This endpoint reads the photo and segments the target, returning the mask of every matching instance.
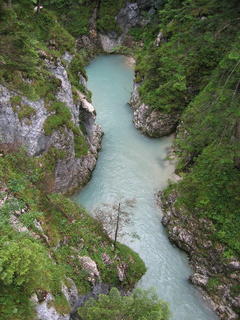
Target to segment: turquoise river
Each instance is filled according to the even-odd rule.
[[[169,303],[172,314],[172,320],[213,320],[218,318],[209,310],[196,289],[189,283],[188,278],[191,272],[186,255],[181,251],[170,244],[165,231],[161,223],[161,212],[156,203],[155,198],[156,191],[163,189],[167,184],[174,171],[174,166],[166,158],[168,150],[174,137],[166,137],[159,139],[151,139],[144,136],[133,127],[132,120],[132,112],[128,104],[133,84],[134,72],[126,57],[118,55],[98,56],[87,68],[88,86],[93,95],[92,100],[97,112],[97,121],[102,127],[105,134],[102,147],[95,171],[90,182],[73,198],[91,212],[105,203],[111,204],[115,202],[129,200],[133,217],[133,224],[126,226],[128,233],[135,233],[140,237],[134,237],[127,235],[122,236],[121,241],[139,253],[147,267],[147,272],[139,282],[138,287],[145,288],[154,287],[161,298]]]

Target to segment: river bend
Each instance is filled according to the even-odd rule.
[[[111,203],[121,200],[129,200],[134,204],[132,208],[133,214],[133,224],[127,227],[127,231],[136,232],[140,238],[134,238],[130,236],[125,236],[120,240],[140,254],[148,269],[146,273],[137,285],[143,288],[155,287],[159,296],[170,304],[172,315],[172,320],[213,320],[218,318],[208,309],[197,290],[187,281],[191,272],[186,255],[170,244],[165,231],[160,222],[161,213],[155,202],[155,193],[166,186],[170,177],[173,173],[174,167],[166,158],[168,150],[171,145],[173,137],[167,137],[159,139],[151,139],[144,136],[133,127],[132,120],[132,112],[128,105],[133,84],[134,71],[128,62],[128,58],[118,55],[98,56],[87,68],[88,82],[88,88],[93,92],[93,103],[97,112],[97,122],[102,126],[104,134],[102,149],[92,179],[82,191],[74,196],[75,201],[79,202],[91,212],[103,203]]]

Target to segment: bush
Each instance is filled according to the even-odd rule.
[[[112,288],[109,295],[100,295],[97,300],[91,299],[87,301],[85,305],[78,310],[79,315],[84,319],[89,320],[114,320],[118,319],[131,320],[139,320],[143,319],[150,320],[165,320],[169,319],[169,311],[168,307],[165,303],[158,299],[157,295],[150,291],[146,291],[138,289],[133,292],[130,296],[121,296],[120,292],[116,288]]]

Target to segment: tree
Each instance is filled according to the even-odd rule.
[[[108,204],[104,203],[99,207],[94,210],[94,215],[97,219],[103,226],[104,230],[106,231],[110,238],[114,239],[114,251],[116,248],[117,240],[120,235],[122,236],[128,233],[124,229],[124,227],[131,223],[131,215],[130,210],[135,204],[135,199],[126,199],[121,205],[120,201],[119,203]],[[132,234],[132,236],[136,236],[136,234]]]
[[[6,241],[0,241],[0,282],[1,286],[5,285],[6,286],[13,285],[19,287],[23,286],[26,291],[26,286],[29,290],[36,289],[44,287],[42,286],[48,287],[49,282],[50,278],[50,273],[52,266],[51,261],[48,256],[46,251],[41,244],[38,243],[29,238],[22,238],[14,240]]]
[[[169,319],[170,312],[167,304],[159,299],[155,293],[150,290],[146,291],[147,290],[136,289],[131,295],[127,296],[122,296],[116,288],[112,288],[109,295],[99,295],[99,298],[97,300],[91,299],[87,301],[85,305],[78,310],[79,315],[85,320],[154,320],[165,320]]]

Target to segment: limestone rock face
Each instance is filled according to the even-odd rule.
[[[78,296],[79,297],[77,288],[73,280],[69,278],[67,278],[68,285],[64,284],[62,286],[62,293],[63,293],[71,308],[74,309],[75,306],[78,300]]]
[[[118,36],[115,32],[110,32],[107,34],[101,34],[99,35],[102,48],[104,52],[111,53],[114,49],[115,48],[121,45],[122,45],[124,36],[122,35]]]
[[[33,295],[31,300],[32,300],[35,305],[35,309],[37,314],[37,319],[42,320],[70,320],[70,315],[68,314],[65,315],[59,314],[54,306],[53,301],[54,303],[54,297],[49,293],[48,293],[45,298],[44,301],[39,302],[36,294]]]
[[[45,61],[49,70],[59,81],[59,87],[56,96],[57,100],[64,103],[68,107],[72,117],[72,121],[75,126],[82,125],[85,129],[85,139],[87,142],[89,150],[87,154],[79,158],[76,157],[74,147],[74,135],[72,131],[65,127],[54,130],[52,134],[47,136],[44,131],[44,124],[47,118],[54,113],[46,108],[43,100],[33,101],[23,96],[19,96],[14,92],[5,87],[0,84],[0,141],[4,144],[10,144],[23,145],[30,156],[39,156],[43,154],[53,147],[64,152],[65,155],[63,159],[59,159],[56,164],[55,175],[55,181],[53,181],[52,191],[59,192],[67,192],[83,185],[88,181],[95,166],[98,153],[101,146],[102,130],[95,122],[96,117],[96,113],[92,104],[88,102],[86,98],[82,93],[78,92],[78,102],[73,102],[72,88],[68,76],[67,70],[60,61],[54,62]],[[32,114],[25,118],[20,118],[17,111],[22,105],[32,108]],[[65,54],[63,58],[68,65],[72,58],[70,54]],[[83,81],[83,77],[78,81]]]
[[[113,31],[103,34],[99,34],[99,37],[102,49],[106,52],[110,53],[117,47],[128,43],[129,46],[129,39],[127,35],[130,28],[138,25],[143,26],[149,23],[151,15],[155,13],[155,11],[158,7],[161,1],[153,0],[149,1],[141,0],[137,0],[134,2],[127,1],[125,7],[121,8],[118,14],[115,18],[118,25],[121,30],[121,34],[116,33],[118,32]],[[147,19],[145,13],[148,13],[148,17]]]
[[[138,90],[139,85],[135,83],[134,86],[131,98],[130,103],[134,111],[133,118],[133,122],[136,128],[138,129],[148,136],[153,137],[160,137],[168,135],[174,132],[176,128],[178,122],[179,116],[177,113],[171,114],[164,113],[158,110],[154,109],[147,105],[141,102]]]
[[[139,22],[140,16],[140,10],[138,4],[139,3],[131,3],[127,2],[126,6],[120,10],[120,11],[117,17],[117,22],[123,31],[125,31],[134,26]]]
[[[239,283],[240,279],[239,275],[240,261],[236,258],[229,261],[223,259],[224,246],[219,244],[217,245],[210,240],[214,229],[212,222],[205,218],[200,218],[194,215],[184,212],[184,210],[174,205],[177,198],[177,192],[172,192],[166,196],[159,192],[157,200],[161,207],[163,212],[162,222],[167,229],[170,241],[188,253],[194,274],[190,276],[190,280],[195,286],[199,287],[205,298],[222,320],[236,320],[238,317],[236,310],[239,310],[240,302],[240,297],[238,293],[233,290]]]
[[[30,107],[35,111],[30,118],[19,120],[18,114],[14,111],[14,107],[11,101],[17,94],[9,90],[4,86],[0,85],[0,139],[1,143],[18,144],[22,144],[26,146],[28,150],[29,155],[37,155],[43,152],[46,148],[49,138],[44,135],[43,125],[49,114],[47,110],[44,105],[44,101],[42,100],[34,101],[34,102],[25,97],[21,97],[21,103]],[[15,107],[18,108],[17,104]]]

